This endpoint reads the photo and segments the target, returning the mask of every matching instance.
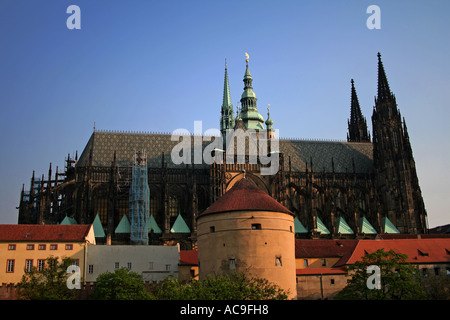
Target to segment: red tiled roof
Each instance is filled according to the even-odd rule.
[[[352,254],[345,259],[341,259],[335,266],[347,264],[352,264],[362,259],[362,257],[368,253],[372,253],[380,249],[384,249],[386,252],[392,250],[397,253],[408,255],[407,262],[416,264],[423,263],[450,263],[450,239],[446,238],[437,238],[435,239],[407,239],[385,240],[359,240],[357,245]]]
[[[184,250],[180,251],[180,265],[198,265],[198,251],[196,250]]]
[[[0,241],[53,241],[57,242],[59,241],[63,242],[72,241],[84,241],[90,230],[91,225],[25,225],[20,224],[16,225],[0,225]]]
[[[346,255],[351,254],[358,242],[358,240],[350,239],[337,240],[323,239],[295,239],[295,258],[307,258],[330,257],[342,257]]]
[[[296,269],[296,275],[311,275],[330,274],[345,274],[347,273],[345,269],[343,268],[305,268],[303,269]]]
[[[242,211],[246,210],[251,211],[271,211],[287,213],[293,215],[291,211],[282,205],[266,193],[253,184],[249,179],[244,178],[236,182],[234,186],[200,215],[200,216],[208,214],[232,211]]]

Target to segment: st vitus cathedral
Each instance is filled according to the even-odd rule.
[[[179,141],[171,140],[171,134],[104,131],[94,130],[80,157],[67,155],[65,170],[52,173],[51,163],[47,177],[37,177],[33,171],[29,190],[22,189],[18,218],[20,224],[94,223],[95,234],[110,242],[124,243],[130,240],[130,198],[132,178],[132,164],[137,152],[145,151],[149,192],[149,213],[147,225],[149,243],[156,244],[179,242],[183,250],[196,246],[197,217],[244,176],[295,214],[295,231],[297,237],[319,238],[374,238],[377,234],[390,233],[422,234],[428,232],[427,215],[420,189],[406,124],[397,107],[395,95],[391,92],[380,55],[378,53],[378,89],[372,116],[372,137],[368,131],[366,120],[361,111],[353,79],[351,85],[350,118],[348,122],[347,142],[285,139],[278,139],[279,167],[273,175],[261,175],[262,163],[228,161],[223,153],[223,161],[211,163],[175,164],[170,154]],[[227,69],[225,65],[223,100],[221,108],[220,129],[224,137],[226,130],[239,128],[245,130],[266,131],[273,138],[274,124],[268,111],[266,120],[258,113],[256,96],[247,60],[244,78],[244,89],[236,116],[232,105]],[[206,145],[201,138],[190,135],[191,145]]]

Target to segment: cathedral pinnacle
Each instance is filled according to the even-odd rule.
[[[377,57],[378,55],[378,91],[377,100],[380,101],[390,99],[394,96],[393,95],[390,90],[388,82],[381,58],[381,55],[378,51]]]
[[[270,117],[270,105],[269,103],[267,110],[267,118],[265,122],[266,126],[267,131],[268,130],[272,130],[273,128],[273,123],[274,123],[272,119]]]
[[[370,137],[368,133],[366,119],[363,117],[359,103],[353,79],[351,79],[351,110],[350,119],[348,122],[348,133],[347,140],[350,142],[370,142]]]

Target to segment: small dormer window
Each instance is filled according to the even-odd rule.
[[[422,251],[418,249],[419,256],[420,255],[426,257],[428,257],[430,255],[426,252]]]

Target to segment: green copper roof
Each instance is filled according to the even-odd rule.
[[[326,227],[318,216],[317,217],[317,231],[324,234],[330,234],[329,230]]]
[[[178,216],[172,227],[170,231],[172,233],[189,233],[191,232],[189,228],[184,220],[181,215],[182,214],[178,214]]]
[[[223,99],[222,108],[225,109],[229,109],[233,110],[233,107],[231,102],[231,98],[229,82],[228,76],[227,67],[225,67],[224,86],[223,95]]]
[[[147,227],[149,232],[159,233],[163,233],[157,224],[157,223],[153,215],[150,215],[150,216],[147,222]]]
[[[98,214],[97,214],[93,222],[93,226],[94,232],[95,237],[97,237],[101,238],[106,236],[102,225]]]
[[[67,216],[62,220],[61,225],[74,225],[78,224],[76,220],[73,218]]]
[[[272,130],[273,128],[273,123],[274,123],[272,119],[270,117],[270,112],[269,108],[267,108],[268,112],[267,113],[267,120],[265,122],[267,131],[268,130]]]
[[[387,217],[384,217],[382,222],[384,233],[400,233],[399,231]]]
[[[131,233],[131,227],[128,219],[126,215],[124,215],[118,225],[115,230],[115,233]]]
[[[360,220],[360,227],[361,233],[370,234],[377,234],[377,232],[375,229],[364,216]]]
[[[343,217],[339,217],[337,223],[337,232],[341,234],[352,234],[354,233],[352,229],[350,227],[346,222]]]
[[[307,230],[296,216],[294,219],[294,225],[295,233],[305,233],[309,232]]]

